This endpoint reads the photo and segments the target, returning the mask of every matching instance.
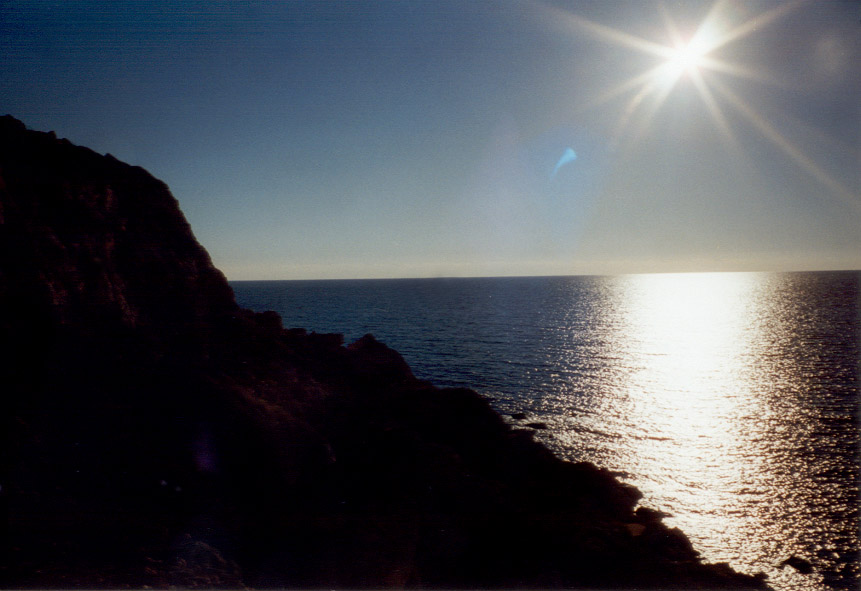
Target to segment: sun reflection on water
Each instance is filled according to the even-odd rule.
[[[835,558],[826,540],[851,535],[853,514],[847,513],[844,521],[827,507],[829,498],[852,504],[851,493],[825,473],[841,468],[825,449],[807,449],[823,438],[812,433],[848,419],[845,413],[823,418],[823,412],[835,412],[821,397],[834,396],[818,373],[816,360],[830,354],[828,341],[816,335],[821,319],[814,303],[806,309],[787,308],[767,274],[653,274],[615,278],[604,316],[598,322],[607,328],[599,353],[616,369],[591,411],[581,409],[571,414],[561,443],[588,455],[610,468],[633,473],[632,482],[645,494],[644,504],[674,513],[667,523],[685,531],[708,562],[727,562],[746,572],[766,571],[773,586],[782,590],[825,589],[822,573],[803,574],[790,567],[780,568],[780,562],[794,555],[818,565]],[[837,425],[825,440],[836,441],[856,431]],[[843,581],[854,578],[852,557],[842,557]],[[785,528],[785,523],[819,523],[816,527]]]
[[[744,479],[742,472],[758,469],[749,456],[743,465],[727,459],[739,456],[744,440],[739,430],[738,415],[757,412],[756,401],[743,358],[749,341],[751,326],[749,303],[756,286],[755,276],[713,274],[630,276],[621,286],[626,304],[625,323],[621,326],[629,362],[637,368],[626,385],[627,395],[633,402],[631,419],[638,435],[633,460],[638,473],[655,475],[646,496],[653,499],[652,492],[673,499],[673,503],[706,508],[710,514],[733,511],[737,497],[731,485]],[[641,463],[670,463],[672,470],[651,471]],[[706,523],[680,525],[701,529]]]
[[[619,327],[627,336],[627,354],[641,363],[628,385],[636,406],[649,421],[648,428],[666,431],[674,436],[695,439],[705,433],[731,435],[731,414],[736,402],[725,392],[739,392],[747,387],[744,376],[739,374],[739,357],[744,350],[750,321],[746,304],[755,282],[750,275],[736,275],[731,282],[721,274],[631,276],[621,285],[626,306],[625,323]]]

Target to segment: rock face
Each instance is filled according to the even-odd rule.
[[[344,348],[340,337],[283,329],[278,315],[238,309],[227,282],[195,239],[166,186],[141,169],[35,131],[8,116],[0,119],[0,325],[4,436],[0,468],[0,587],[405,587],[766,588],[761,578],[741,576],[724,565],[702,565],[684,534],[663,525],[658,514],[635,507],[640,493],[592,465],[562,462],[532,439],[532,431],[510,428],[475,391],[437,388],[415,379],[402,357],[369,335]]]

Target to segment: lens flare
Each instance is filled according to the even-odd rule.
[[[583,106],[583,110],[595,108],[617,98],[630,94],[630,98],[622,109],[616,124],[615,134],[622,146],[635,146],[648,132],[652,121],[674,89],[684,81],[689,82],[699,96],[713,124],[729,148],[738,151],[743,149],[736,140],[725,111],[729,108],[738,117],[752,124],[756,131],[802,170],[826,188],[845,204],[855,209],[861,208],[856,195],[826,172],[826,167],[816,162],[771,125],[766,118],[720,80],[724,75],[759,83],[779,84],[769,73],[724,60],[715,55],[720,48],[754,34],[789,14],[808,0],[794,0],[783,3],[734,26],[727,26],[726,13],[730,3],[725,0],[716,0],[698,27],[686,33],[679,28],[667,8],[661,4],[659,12],[672,45],[664,45],[587,19],[559,8],[547,8],[552,14],[553,20],[574,33],[586,34],[601,41],[654,57],[655,65],[608,90]]]

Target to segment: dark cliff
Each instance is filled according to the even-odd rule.
[[[595,466],[559,461],[525,430],[512,429],[474,391],[436,388],[415,378],[400,356],[369,336],[344,348],[339,337],[284,330],[275,313],[256,314],[237,308],[228,285],[195,239],[168,189],[145,171],[26,127],[9,116],[0,119],[0,321],[4,435],[0,468],[0,585],[4,587],[391,587],[765,588],[761,580],[736,574],[724,565],[702,565],[682,532],[666,528],[652,511],[634,510],[640,494]]]

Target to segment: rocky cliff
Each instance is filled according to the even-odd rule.
[[[635,508],[640,494],[593,465],[559,461],[526,430],[511,429],[476,392],[438,388],[415,379],[401,356],[369,336],[345,347],[338,336],[284,330],[275,313],[257,314],[237,308],[228,284],[196,240],[167,187],[143,170],[36,131],[8,116],[0,118],[0,324],[4,438],[0,468],[0,587],[412,587],[765,588],[762,579],[739,575],[724,565],[702,565],[683,533],[665,527],[656,513]]]

